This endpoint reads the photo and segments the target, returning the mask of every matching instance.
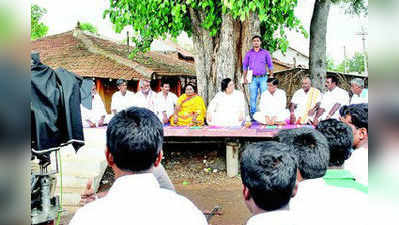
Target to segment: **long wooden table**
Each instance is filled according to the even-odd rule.
[[[227,175],[230,177],[235,177],[238,173],[239,149],[241,144],[245,142],[271,140],[281,129],[292,129],[300,127],[312,127],[314,126],[304,125],[267,126],[255,123],[250,128],[240,127],[218,127],[214,126],[192,127],[178,127],[164,126],[164,142],[167,143],[211,143],[213,142],[226,143],[226,163]]]

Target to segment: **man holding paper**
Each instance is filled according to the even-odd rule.
[[[245,84],[249,83],[250,99],[250,113],[251,119],[256,111],[258,91],[260,88],[260,95],[267,90],[267,85],[268,73],[271,79],[273,76],[273,66],[272,59],[270,53],[266,50],[261,48],[261,37],[258,35],[256,35],[252,38],[253,48],[246,53],[243,63],[243,83]]]

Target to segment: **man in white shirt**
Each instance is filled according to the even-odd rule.
[[[139,84],[140,89],[137,92],[135,96],[135,101],[134,106],[141,107],[148,109],[155,113],[156,113],[156,100],[157,94],[153,91],[151,89],[150,82],[151,81],[142,79]]]
[[[319,121],[332,118],[335,119],[339,119],[339,109],[344,105],[349,105],[349,97],[348,93],[344,90],[337,86],[338,84],[338,78],[333,75],[328,75],[326,79],[326,86],[328,90],[323,96],[321,104],[313,120],[313,124],[316,126]]]
[[[354,138],[353,143],[354,150],[351,156],[345,163],[345,169],[349,170],[355,177],[358,182],[364,185],[368,186],[368,104],[355,104],[344,107],[340,110],[341,120],[349,125],[352,129]]]
[[[158,166],[162,158],[163,126],[154,113],[146,109],[136,107],[132,107],[115,115],[110,122],[107,129],[107,141],[105,154],[108,165],[111,167],[115,175],[115,181],[107,195],[90,203],[79,209],[71,220],[70,225],[91,224],[101,225],[118,224],[152,224],[175,225],[207,225],[206,218],[198,208],[188,199],[172,191],[160,188],[158,182],[151,172],[153,168]]]
[[[364,88],[364,80],[363,80],[359,78],[355,78],[350,82],[351,84],[351,91],[353,94],[351,99],[350,104],[357,104],[364,103],[368,103],[368,92],[363,92]]]
[[[207,121],[208,125],[219,126],[241,126],[245,118],[245,99],[243,94],[241,91],[235,90],[235,86],[233,81],[229,78],[224,78],[221,83],[221,91],[217,93],[208,106],[207,115]]]
[[[92,88],[91,92],[92,100],[92,108],[88,110],[85,106],[81,105],[81,109],[82,123],[83,127],[99,127],[104,125],[104,121],[106,114],[105,108],[100,96],[97,94],[95,85],[93,85]]]
[[[126,109],[134,105],[135,100],[135,96],[133,92],[127,90],[127,84],[126,80],[120,79],[116,81],[116,83],[119,90],[112,95],[111,106],[111,110],[114,115],[118,112],[122,110]]]
[[[262,93],[259,105],[259,110],[261,111],[255,113],[253,117],[255,120],[262,124],[271,125],[280,124],[285,124],[285,120],[288,118],[286,107],[286,96],[285,91],[278,88],[279,81],[275,78],[269,78],[267,81],[268,90]]]
[[[360,216],[366,212],[368,203],[367,195],[359,191],[348,188],[331,186],[324,181],[323,177],[326,173],[329,163],[330,154],[327,139],[318,131],[312,128],[296,128],[298,129],[281,130],[278,135],[277,139],[281,142],[291,146],[290,151],[294,153],[297,158],[298,166],[297,180],[298,184],[298,190],[295,196],[290,202],[290,210],[295,212],[298,224],[321,224],[320,220],[323,220],[322,224],[358,224],[362,223]]]
[[[289,150],[289,146],[284,144],[273,141],[260,142],[247,145],[241,155],[240,166],[242,182],[243,182],[243,196],[246,205],[253,216],[247,221],[247,225],[262,225],[266,224],[283,225],[289,225],[297,223],[289,208],[288,204],[296,189],[296,182],[297,164],[295,156]]]
[[[291,102],[289,106],[290,114],[290,124],[305,124],[308,122],[308,118],[317,110],[321,103],[322,95],[320,91],[316,88],[312,87],[311,79],[308,77],[304,77],[302,80],[302,88],[296,91],[293,96]]]
[[[157,92],[156,101],[156,114],[160,120],[164,124],[168,123],[170,118],[173,114],[174,113],[177,102],[177,97],[174,93],[170,92],[170,85],[168,81],[164,79],[161,84],[161,90],[158,94]]]

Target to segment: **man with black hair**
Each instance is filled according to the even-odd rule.
[[[368,185],[368,104],[355,104],[341,108],[340,112],[341,116],[341,120],[347,124],[352,128],[353,134],[353,144],[354,150],[351,157],[345,162],[345,168],[352,172],[356,178],[361,184]]]
[[[235,85],[233,80],[229,78],[226,78],[221,81],[221,91],[217,93],[208,106],[206,119],[208,124],[212,126],[241,126],[245,118],[245,111],[246,105],[244,96],[241,91],[235,89]]]
[[[297,174],[298,190],[295,196],[290,202],[290,209],[299,215],[302,222],[297,224],[338,224],[342,223],[342,218],[345,218],[345,224],[358,223],[360,219],[355,215],[363,214],[366,209],[362,208],[367,206],[367,195],[361,192],[355,190],[328,185],[323,179],[326,173],[329,163],[330,155],[328,141],[320,132],[314,129],[305,127],[296,129],[282,130],[278,133],[277,139],[281,142],[290,145],[289,149],[296,155],[298,162],[298,172]],[[339,214],[339,217],[332,217],[330,213]],[[319,221],[323,218],[323,222]]]
[[[262,124],[270,125],[274,125],[276,124],[281,125],[285,124],[285,120],[289,117],[286,108],[286,94],[284,90],[278,88],[279,80],[275,78],[270,78],[267,80],[268,90],[263,93],[260,100],[259,107],[259,112],[256,112],[253,117],[255,120]]]
[[[316,129],[324,135],[327,139],[329,147],[330,157],[329,164],[329,168],[323,178],[327,184],[339,187],[352,188],[359,191],[366,193],[368,192],[368,187],[357,182],[351,172],[343,168],[344,162],[350,157],[353,143],[353,136],[352,129],[348,125],[343,122],[333,119],[329,119],[320,122]]]
[[[119,91],[115,92],[112,96],[111,105],[111,110],[114,115],[118,112],[134,105],[135,99],[135,94],[127,89],[127,81],[123,79],[118,79],[116,82]]]
[[[259,89],[261,96],[267,89],[267,84],[268,74],[271,79],[273,76],[273,65],[272,58],[270,54],[267,50],[261,48],[261,36],[255,35],[252,39],[253,48],[247,52],[243,61],[243,83],[245,84],[250,83],[249,87],[250,97],[250,117],[252,118],[256,111],[258,92]],[[252,81],[248,82],[247,74],[252,74]]]
[[[289,146],[284,144],[273,141],[267,142],[260,142],[247,145],[241,155],[240,167],[243,186],[243,194],[244,200],[248,208],[253,215],[248,221],[246,225],[281,224],[294,224],[295,222],[289,210],[289,202],[294,193],[294,189],[296,189],[296,178],[297,164],[295,156],[289,152]]]
[[[190,201],[184,197],[179,195],[172,191],[160,188],[158,183],[151,171],[159,165],[162,158],[163,126],[154,113],[147,109],[135,107],[131,107],[116,114],[109,123],[106,134],[107,138],[106,149],[105,153],[107,162],[114,172],[116,180],[106,196],[90,203],[79,209],[74,216],[70,223],[71,225],[82,224],[144,224],[185,225],[189,224],[196,225],[206,225],[207,221],[201,211]]]
[[[338,86],[338,78],[334,75],[327,75],[326,82],[325,84],[327,88],[327,92],[324,93],[321,103],[320,107],[319,107],[313,120],[313,124],[316,126],[322,120],[333,118],[334,119],[339,119],[339,111],[340,107],[344,106],[349,104],[349,96],[347,92]]]
[[[156,96],[156,103],[155,110],[156,114],[160,120],[161,121],[165,124],[169,122],[170,117],[173,115],[175,108],[177,104],[177,97],[174,93],[170,92],[170,84],[168,80],[166,79],[162,79],[161,82],[161,90]]]

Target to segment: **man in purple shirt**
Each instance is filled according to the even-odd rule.
[[[258,91],[260,88],[260,95],[267,90],[267,85],[268,73],[272,79],[273,75],[273,68],[272,59],[270,53],[266,50],[261,48],[261,36],[256,35],[252,38],[253,48],[246,53],[243,63],[243,68],[244,84],[248,83],[247,76],[248,70],[252,70],[253,74],[252,81],[249,86],[250,96],[250,113],[251,119],[256,111]]]

